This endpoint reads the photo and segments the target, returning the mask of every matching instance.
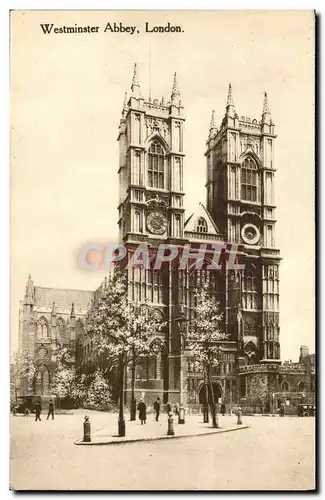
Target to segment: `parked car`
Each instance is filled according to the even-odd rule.
[[[316,406],[311,404],[299,404],[298,407],[298,416],[304,417],[309,416],[315,416],[316,412]]]
[[[39,396],[21,396],[17,398],[17,404],[12,408],[13,414],[17,413],[27,415],[31,413],[35,413],[35,406],[37,401],[41,402],[41,397]]]

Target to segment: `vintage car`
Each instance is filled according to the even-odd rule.
[[[298,416],[304,417],[309,416],[315,416],[316,412],[316,406],[311,404],[299,404],[298,407]]]
[[[19,413],[17,414],[22,414],[27,415],[31,413],[35,413],[35,409],[36,403],[38,400],[41,404],[41,400],[40,396],[21,396],[17,398],[17,404],[12,407],[13,414]]]

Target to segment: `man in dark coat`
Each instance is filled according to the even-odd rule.
[[[37,401],[35,407],[35,421],[39,420],[40,422],[41,420],[40,416],[41,414],[41,405],[39,401]]]
[[[160,420],[159,419],[160,409],[160,398],[158,397],[154,404],[154,409],[156,413],[156,421]]]
[[[52,401],[52,399],[50,399],[49,404],[47,419],[48,420],[50,415],[52,415],[52,421],[54,418],[54,405]]]
[[[223,416],[225,415],[226,411],[226,407],[224,403],[221,404],[221,409],[220,411]]]
[[[139,418],[141,421],[141,425],[146,424],[146,406],[142,398],[141,397],[139,404],[138,403]]]

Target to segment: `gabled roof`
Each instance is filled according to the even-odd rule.
[[[202,217],[206,221],[208,229],[207,234],[212,235],[222,235],[213,220],[211,216],[203,204],[199,202],[198,208],[186,221],[184,227],[184,231],[189,232],[197,232],[197,228],[198,220]]]
[[[71,309],[73,303],[76,310],[86,310],[93,297],[94,292],[85,290],[63,289],[50,288],[35,286],[35,307],[52,307],[54,301],[56,307],[58,311],[60,310]]]

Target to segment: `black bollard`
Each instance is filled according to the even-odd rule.
[[[83,425],[84,433],[83,442],[91,442],[91,427],[90,423],[89,418],[88,416],[85,416],[84,424]]]
[[[167,435],[171,435],[171,436],[175,435],[174,428],[173,412],[169,412],[168,417],[168,428]]]
[[[238,409],[237,418],[238,416],[237,421],[237,425],[241,425],[243,423],[242,420],[242,410],[240,409]]]

